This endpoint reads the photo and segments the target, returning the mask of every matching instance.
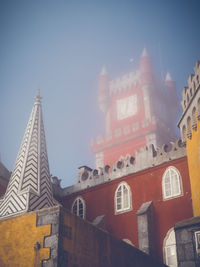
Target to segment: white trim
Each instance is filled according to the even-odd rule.
[[[82,218],[85,219],[86,215],[86,205],[84,199],[80,196],[78,196],[73,202],[71,209],[71,212],[76,215]],[[80,216],[79,207],[79,200],[80,200],[83,206],[83,217]],[[73,210],[74,206],[77,202],[77,210],[76,214],[75,214]]]
[[[180,173],[177,168],[176,168],[173,166],[169,166],[165,171],[162,177],[162,190],[163,200],[167,200],[169,199],[178,197],[183,195],[182,185],[182,181]],[[165,176],[169,175],[169,189],[170,193],[168,194],[167,195],[166,183],[165,181],[167,177]],[[177,192],[173,192],[173,182],[177,182]],[[172,176],[172,172],[176,174],[176,177]],[[173,179],[177,179],[176,181]]]
[[[125,212],[132,210],[132,195],[130,187],[126,182],[121,182],[118,186],[115,192],[114,200],[114,204],[115,214],[117,214]],[[127,206],[125,207],[124,190],[124,189],[127,190]],[[116,195],[120,192],[119,191],[121,187],[121,195]],[[121,208],[118,207],[118,205],[121,205]],[[120,204],[119,202],[120,199]]]
[[[171,228],[167,233],[164,239],[163,244],[164,263],[168,265],[170,267],[176,267],[178,266],[177,259],[176,241],[175,235],[174,228]],[[175,253],[170,256],[174,257],[174,259],[175,263],[174,261],[173,264],[170,264],[169,256],[168,258],[167,255],[170,251],[171,254],[172,252]]]

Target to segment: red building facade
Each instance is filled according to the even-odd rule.
[[[152,145],[148,150],[137,153],[135,162],[129,157],[116,163],[109,169],[108,164],[104,169],[98,170],[92,170],[84,166],[80,170],[79,176],[77,184],[64,189],[58,194],[62,196],[62,203],[65,207],[81,217],[95,224],[96,222],[107,231],[121,239],[125,240],[137,247],[161,260],[165,254],[165,244],[171,229],[173,229],[175,223],[184,219],[192,217],[192,211],[190,185],[188,172],[187,159],[185,155],[185,148],[178,142],[173,144],[169,151],[164,147],[155,151]],[[145,217],[141,221],[141,215]]]

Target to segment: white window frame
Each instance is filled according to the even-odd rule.
[[[130,187],[126,182],[121,182],[118,186],[115,192],[114,204],[115,206],[115,214],[123,213],[132,210],[132,195]],[[125,206],[125,195],[124,189],[127,190],[127,206]],[[119,201],[119,199],[121,199],[120,204],[121,202],[121,208],[118,207]],[[118,195],[120,189],[122,190],[121,192],[121,196]]]
[[[182,196],[183,194],[182,185],[182,181],[180,173],[177,168],[176,168],[173,166],[169,166],[165,171],[162,178],[162,188],[163,200],[166,200]],[[168,194],[167,191],[167,187],[166,189],[167,184],[166,183],[167,175],[169,175],[169,191],[172,193]],[[176,183],[177,183],[177,192],[172,192],[174,191],[173,184]],[[176,175],[176,177],[173,176],[174,172]],[[175,178],[176,180],[176,181],[174,180]]]
[[[85,219],[86,211],[86,207],[84,199],[80,196],[78,196],[74,201],[72,205],[71,212],[75,215],[79,216],[81,218]],[[80,210],[80,205],[79,201],[80,201],[83,207],[83,213],[81,217]],[[74,206],[77,205],[77,211],[78,212],[74,213]]]
[[[163,242],[163,247],[164,259],[164,263],[168,265],[170,267],[176,267],[178,266],[177,257],[176,243],[175,234],[174,228],[171,228],[167,233],[167,234]],[[170,260],[167,254],[168,254],[169,251],[173,252],[174,254],[170,255],[174,257],[174,263],[172,264],[170,264]]]

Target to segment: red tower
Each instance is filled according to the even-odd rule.
[[[95,154],[96,160],[96,168],[101,167],[107,164],[112,164],[127,154],[134,155],[134,151],[146,146],[152,144],[156,147],[168,142],[177,138],[175,128],[174,118],[176,117],[178,110],[176,90],[175,82],[174,84],[169,73],[167,74],[165,82],[162,82],[157,79],[153,69],[151,57],[147,53],[146,49],[144,49],[139,63],[139,67],[136,71],[128,73],[116,79],[111,80],[104,67],[99,78],[99,92],[98,96],[99,106],[105,115],[105,137],[99,136],[96,140],[92,142],[92,150]]]

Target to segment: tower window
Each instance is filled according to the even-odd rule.
[[[84,219],[85,217],[85,201],[81,198],[83,197],[77,197],[73,203],[72,208],[72,213]]]
[[[131,202],[131,192],[129,187],[127,183],[123,182],[121,183],[120,183],[116,190],[115,195],[115,212],[118,213],[119,213],[131,210],[132,207]]]
[[[181,179],[180,175],[178,171],[175,167],[168,167],[163,176],[162,181],[163,198],[166,199],[168,199],[179,196],[182,194],[181,185]]]

